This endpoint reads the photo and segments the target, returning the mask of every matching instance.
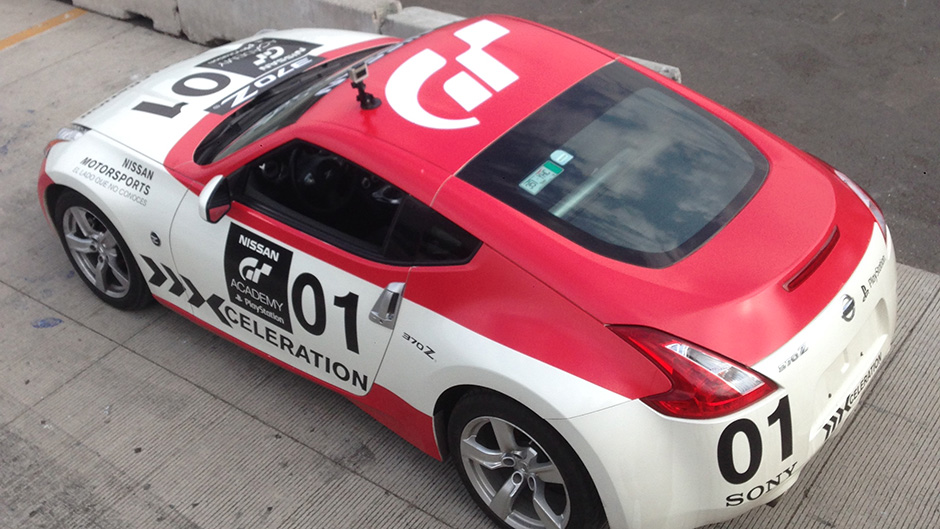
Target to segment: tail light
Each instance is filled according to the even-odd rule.
[[[706,419],[720,417],[742,409],[775,391],[777,387],[773,382],[744,366],[663,332],[643,327],[615,326],[610,329],[633,346],[657,365],[672,382],[672,388],[666,392],[641,398],[643,402],[655,410],[665,415],[689,419]]]
[[[847,176],[834,168],[833,170],[835,174],[846,186],[850,188],[869,209],[876,220],[884,237],[887,241],[887,231],[886,222],[882,211],[874,199],[858,185]]]

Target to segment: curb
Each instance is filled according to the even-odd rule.
[[[264,29],[287,29],[302,26],[325,27],[377,33],[402,38],[407,38],[462,19],[463,17],[422,7],[403,7],[398,0],[268,0],[261,2],[254,0],[73,0],[74,6],[115,18],[124,19],[143,17],[152,20],[154,30],[185,38],[193,42],[207,45],[249,37]],[[641,65],[681,84],[681,72],[677,67],[637,58],[625,56]]]

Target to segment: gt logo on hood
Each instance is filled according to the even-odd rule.
[[[448,119],[429,113],[418,100],[419,91],[429,78],[446,65],[447,59],[430,49],[425,49],[407,60],[394,71],[387,82],[386,91],[387,101],[397,113],[407,120],[417,125],[430,128],[449,130],[471,127],[479,124],[478,118]],[[505,28],[488,20],[481,20],[455,32],[454,36],[470,45],[470,49],[456,57],[457,61],[482,80],[496,93],[518,80],[518,75],[485,51],[485,47],[510,32]],[[469,113],[494,94],[463,70],[443,83],[444,91]]]

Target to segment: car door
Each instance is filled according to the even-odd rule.
[[[183,200],[172,226],[171,244],[180,284],[178,297],[187,303],[197,318],[279,363],[353,395],[365,395],[371,388],[394,328],[395,314],[412,262],[407,252],[390,251],[391,228],[405,194],[372,173],[340,157],[308,143],[296,141],[272,150],[227,177],[232,197],[231,210],[215,224],[203,220],[199,214],[199,197],[191,193]]]

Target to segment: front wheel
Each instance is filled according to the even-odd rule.
[[[80,277],[98,297],[114,307],[126,310],[142,308],[152,300],[144,279],[127,245],[108,218],[90,200],[75,192],[69,191],[62,195],[55,206],[55,224],[67,256]]]
[[[454,408],[448,427],[448,443],[461,479],[484,511],[502,527],[514,529],[593,529],[605,526],[605,517],[597,492],[585,468],[573,450],[551,426],[519,403],[501,395],[481,391],[468,394]]]

